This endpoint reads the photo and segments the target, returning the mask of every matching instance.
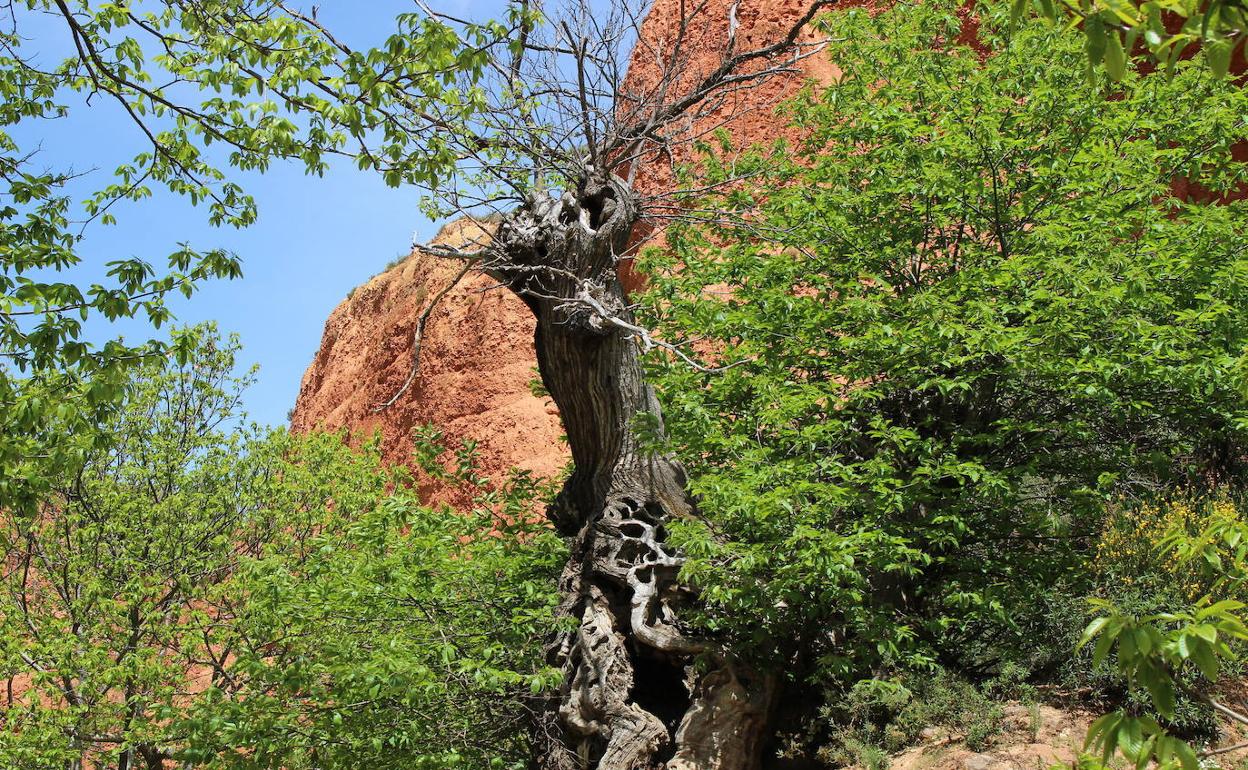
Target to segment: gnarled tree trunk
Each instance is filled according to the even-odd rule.
[[[502,223],[488,251],[487,268],[527,302],[537,318],[536,349],[543,383],[560,409],[576,468],[549,513],[554,524],[573,544],[561,581],[561,613],[575,619],[578,628],[554,641],[549,654],[565,675],[561,691],[539,724],[534,766],[546,770],[581,768],[624,770],[665,767],[674,770],[748,770],[757,766],[775,688],[770,678],[748,674],[681,631],[677,612],[693,598],[677,581],[681,558],[665,545],[665,524],[672,518],[693,514],[682,468],[673,458],[646,452],[634,434],[635,417],[645,414],[661,429],[659,404],[641,369],[639,344],[627,329],[632,320],[615,269],[639,215],[636,197],[621,179],[589,178],[577,193],[555,199],[540,193]],[[697,670],[690,664],[699,652],[710,665]]]

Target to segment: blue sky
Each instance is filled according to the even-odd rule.
[[[259,203],[259,222],[244,231],[209,226],[205,212],[168,193],[115,209],[118,225],[91,227],[81,251],[86,261],[69,279],[84,282],[100,279],[107,260],[137,256],[159,266],[180,241],[201,249],[220,247],[236,252],[244,261],[243,279],[207,284],[191,299],[172,302],[179,324],[215,319],[222,330],[241,335],[244,364],[259,363],[259,379],[246,396],[246,408],[254,420],[281,425],[297,396],[300,378],[316,352],[325,320],[350,289],[382,270],[389,261],[408,252],[412,237],[429,239],[438,227],[420,215],[416,189],[388,189],[379,178],[343,163],[321,178],[305,176],[300,168],[276,163],[266,175],[244,174],[235,177]],[[143,149],[143,139],[113,104],[97,98],[88,110],[75,106],[68,118],[20,127],[11,133],[28,149],[40,146],[39,162],[53,168],[97,169],[83,180],[83,192],[106,185],[110,171]],[[412,0],[319,0],[319,18],[339,36],[359,47],[381,42],[392,30],[395,14],[415,10]],[[27,19],[22,31],[47,65],[60,59],[68,42],[62,27],[50,20]],[[483,19],[497,12],[500,2],[442,1],[433,4],[446,11]],[[136,322],[93,330],[94,335],[119,332],[134,340],[152,336],[150,328]]]

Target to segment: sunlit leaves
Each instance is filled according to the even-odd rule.
[[[671,533],[689,555],[686,571],[711,608],[703,621],[764,653],[836,661],[837,669],[811,672],[831,679],[878,665],[999,656],[1004,645],[1034,646],[1017,633],[1038,596],[1078,573],[1079,544],[1115,494],[1228,473],[1205,448],[1248,442],[1237,423],[1248,415],[1242,372],[1248,333],[1248,232],[1242,203],[1211,207],[1179,194],[1179,181],[1200,182],[1214,197],[1246,179],[1230,148],[1247,137],[1244,93],[1199,68],[1182,68],[1171,78],[1126,70],[1111,93],[1084,80],[1085,41],[1037,23],[1011,28],[999,5],[985,12],[978,39],[990,54],[957,44],[963,21],[950,3],[915,3],[874,15],[850,10],[829,20],[839,81],[787,108],[805,137],[798,145],[743,152],[707,146],[701,184],[752,173],[767,196],[732,193],[690,203],[692,209],[717,211],[715,224],[668,230],[669,254],[650,254],[647,311],[669,340],[688,339],[734,368],[710,376],[673,361],[656,361],[672,445],[682,448],[705,521],[678,522]],[[1130,643],[1151,651],[1157,640],[1132,633]],[[1100,56],[1118,57],[1107,38]]]
[[[146,362],[122,392],[100,396],[121,412],[96,430],[110,437],[101,447],[87,445],[72,474],[53,479],[34,516],[0,507],[0,543],[8,557],[0,577],[0,672],[17,696],[0,706],[0,766],[51,770],[77,764],[115,766],[123,753],[157,753],[188,767],[306,770],[369,767],[511,766],[527,755],[526,708],[560,679],[542,658],[542,641],[552,628],[556,576],[566,551],[537,513],[550,490],[523,472],[494,484],[475,471],[471,446],[449,451],[427,432],[416,443],[433,468],[445,452],[454,459],[446,476],[476,493],[472,511],[431,510],[420,505],[406,469],[384,466],[375,440],[354,449],[339,435],[295,436],[241,424],[238,382],[231,377],[237,344],[204,330],[174,340],[180,360]]]
[[[1248,8],[1236,0],[1095,0],[1080,2],[1069,0],[1015,0],[1011,7],[1012,16],[1016,21],[1030,11],[1054,25],[1081,26],[1089,65],[1102,66],[1114,81],[1123,79],[1130,60],[1149,59],[1171,74],[1176,64],[1186,56],[1198,54],[1215,78],[1224,77],[1237,50],[1242,56],[1248,27]]]
[[[541,641],[550,630],[557,592],[553,581],[566,554],[555,536],[534,513],[547,491],[525,473],[493,486],[473,473],[470,449],[458,451],[453,475],[478,490],[477,507],[468,512],[425,509],[401,486],[386,495],[377,485],[395,477],[378,466],[375,453],[343,465],[338,437],[322,437],[303,443],[282,487],[298,501],[309,490],[333,489],[333,505],[292,513],[298,523],[246,563],[222,589],[224,596],[248,596],[232,626],[219,634],[240,650],[229,666],[235,687],[222,682],[189,710],[178,726],[190,736],[181,758],[235,768],[347,770],[364,761],[376,768],[511,767],[527,755],[525,719],[533,697],[558,683],[559,673],[544,664]],[[446,451],[428,432],[417,444],[430,460]]]
[[[84,327],[93,316],[109,321],[139,317],[158,330],[172,318],[166,299],[178,294],[188,297],[207,280],[238,277],[241,259],[221,251],[182,245],[166,260],[145,261],[119,254],[106,270],[108,281],[86,287],[77,278],[92,226],[113,224],[121,210],[164,192],[203,208],[212,225],[244,227],[256,221],[256,204],[231,177],[231,171],[265,171],[278,162],[295,162],[311,174],[323,174],[334,157],[359,158],[361,167],[379,170],[387,183],[437,187],[459,160],[451,145],[483,103],[474,85],[487,63],[484,51],[508,32],[500,23],[452,26],[422,14],[401,14],[391,35],[376,47],[350,50],[312,17],[250,0],[197,0],[145,5],[112,2],[31,0],[13,11],[13,27],[0,33],[0,323],[0,453],[7,461],[0,476],[0,506],[27,505],[75,453],[49,433],[46,407],[78,410],[82,430],[106,417],[103,397],[116,397],[129,365],[172,352],[159,341],[115,341],[93,346],[84,342]],[[93,109],[110,109],[127,119],[144,149],[98,182],[69,170],[50,170],[6,128]],[[73,54],[61,62],[47,61],[43,42],[29,31],[43,26],[61,33]],[[43,399],[27,399],[26,389],[51,382]],[[96,187],[79,202],[77,188],[88,182]]]
[[[1215,599],[1241,588],[1248,577],[1248,559],[1241,545],[1248,531],[1241,518],[1219,517],[1208,527],[1194,536],[1181,526],[1174,526],[1156,546],[1160,556],[1186,562],[1202,560],[1219,573],[1212,593],[1202,596],[1189,609],[1137,617],[1102,599],[1090,599],[1090,610],[1096,614],[1081,636],[1080,647],[1095,641],[1094,661],[1098,666],[1112,655],[1114,664],[1130,686],[1146,691],[1157,714],[1169,720],[1175,716],[1176,690],[1186,687],[1181,678],[1186,668],[1197,671],[1207,682],[1217,683],[1223,663],[1237,658],[1233,645],[1248,639],[1248,629],[1241,616],[1246,604],[1234,598]],[[1098,747],[1103,765],[1119,752],[1140,767],[1153,760],[1163,765],[1178,763],[1186,770],[1198,768],[1196,753],[1188,743],[1171,736],[1151,719],[1116,711],[1098,720],[1088,732],[1087,745]]]
[[[79,411],[64,404],[64,395],[31,384],[21,405],[57,420],[55,430],[80,453],[62,476],[52,477],[33,510],[5,505],[0,511],[0,545],[7,559],[0,581],[0,669],[15,697],[0,710],[6,728],[0,742],[0,765],[34,768],[114,761],[126,748],[168,746],[167,714],[212,653],[201,644],[209,586],[223,578],[240,555],[256,545],[268,524],[252,516],[264,504],[261,483],[277,456],[258,451],[265,438],[255,429],[229,435],[241,381],[233,379],[235,342],[222,340],[206,328],[197,335],[180,334],[174,349],[193,339],[192,352],[180,361],[155,358],[131,369],[136,381],[116,384],[96,377],[85,390],[88,402],[119,407],[101,424],[85,428],[73,422]],[[72,431],[85,431],[88,440],[74,443]],[[107,443],[89,440],[107,433]]]

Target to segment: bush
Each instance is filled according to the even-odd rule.
[[[886,767],[888,756],[918,743],[924,731],[933,728],[945,731],[952,737],[960,738],[972,750],[981,751],[991,747],[1003,728],[1003,710],[998,702],[970,683],[943,669],[923,674],[911,674],[897,681],[863,680],[844,693],[829,694],[818,718],[818,754],[821,760],[835,766]]]
[[[203,329],[205,344],[184,364],[157,358],[138,368],[118,417],[100,428],[102,449],[86,456],[76,473],[61,479],[34,519],[14,510],[0,509],[0,541],[7,559],[0,575],[0,676],[7,680],[0,706],[0,766],[44,770],[72,767],[162,766],[299,770],[353,768],[513,767],[527,759],[527,723],[534,697],[559,681],[541,655],[558,596],[554,581],[566,555],[563,545],[535,513],[549,491],[522,473],[494,485],[476,473],[470,448],[456,450],[451,471],[440,461],[445,447],[421,439],[417,450],[427,472],[444,474],[476,491],[476,509],[461,513],[422,507],[405,470],[384,465],[376,440],[354,449],[339,435],[302,436],[245,425],[237,406],[247,379],[232,376],[237,345]]]
[[[1216,686],[1221,678],[1238,668],[1239,650],[1248,639],[1248,625],[1243,618],[1244,602],[1238,599],[1248,587],[1248,529],[1235,506],[1222,496],[1191,501],[1182,499],[1166,502],[1158,519],[1168,522],[1153,550],[1172,578],[1170,591],[1156,590],[1144,593],[1147,600],[1166,599],[1161,607],[1131,605],[1135,594],[1114,586],[1087,600],[1095,616],[1080,635],[1079,648],[1090,647],[1092,668],[1111,664],[1127,688],[1127,703],[1096,720],[1089,729],[1087,743],[1100,757],[1088,759],[1088,766],[1103,767],[1119,754],[1140,767],[1155,762],[1163,767],[1196,770],[1203,764],[1192,738],[1211,738],[1216,732],[1212,714],[1241,724],[1248,723],[1248,716],[1220,702]],[[1190,701],[1205,709],[1204,713],[1193,713]],[[1205,734],[1193,735],[1193,725]]]
[[[0,573],[0,671],[6,696],[0,706],[0,766],[39,770],[81,766],[132,766],[162,759],[175,739],[168,720],[202,679],[212,680],[217,672],[199,666],[215,654],[205,635],[214,622],[228,619],[228,611],[214,617],[214,593],[244,558],[263,549],[276,534],[266,511],[267,484],[276,468],[271,447],[285,443],[280,435],[246,424],[236,405],[252,375],[234,375],[237,339],[223,339],[207,325],[190,333],[203,342],[185,362],[155,356],[127,370],[133,376],[111,419],[86,434],[80,427],[72,439],[92,446],[69,471],[57,478],[32,515],[22,509],[0,508],[0,542],[5,568]]]
[[[1169,608],[1193,601],[1213,588],[1212,583],[1205,571],[1193,564],[1180,562],[1173,554],[1158,549],[1158,544],[1171,534],[1180,532],[1193,538],[1216,523],[1243,523],[1238,504],[1225,496],[1212,498],[1178,494],[1168,499],[1131,505],[1114,505],[1106,518],[1091,565],[1100,594],[1137,593],[1156,596],[1159,607],[1165,607],[1164,597],[1171,597]]]
[[[1172,549],[1158,546],[1176,536],[1199,540],[1212,529],[1242,526],[1241,505],[1225,493],[1199,495],[1177,492],[1142,503],[1120,501],[1110,505],[1094,547],[1089,548],[1080,579],[1057,585],[1039,599],[1040,610],[1026,630],[1037,642],[1033,650],[1014,661],[1032,676],[1057,687],[1066,697],[1097,707],[1122,707],[1136,714],[1153,714],[1147,695],[1131,688],[1112,657],[1094,666],[1092,647],[1079,647],[1080,638],[1093,613],[1087,598],[1108,602],[1124,614],[1142,619],[1183,612],[1202,597],[1216,591],[1222,598],[1243,600],[1240,586],[1228,593],[1217,587],[1223,577],[1206,564],[1180,559]],[[1193,669],[1182,671],[1173,716],[1162,721],[1178,736],[1201,742],[1215,738],[1218,724],[1212,708],[1191,693],[1208,692],[1210,685]],[[1244,667],[1238,660],[1227,659],[1222,667],[1224,677],[1239,677]],[[1221,558],[1232,561],[1234,554],[1222,548]],[[1232,641],[1232,650],[1242,646]]]
[[[286,467],[291,490],[320,490],[326,482],[341,486],[329,498],[314,495],[308,508],[285,505],[274,510],[299,520],[257,558],[246,560],[221,595],[245,598],[233,623],[222,629],[216,643],[236,652],[224,666],[233,685],[207,691],[179,725],[189,736],[183,759],[248,770],[344,770],[365,765],[371,768],[522,767],[528,756],[529,721],[538,699],[561,678],[544,660],[542,647],[553,625],[556,576],[566,557],[564,546],[536,512],[550,491],[523,472],[495,485],[477,474],[471,448],[457,449],[451,472],[439,460],[444,448],[426,440],[438,435],[425,430],[416,450],[431,472],[447,473],[478,492],[473,510],[430,509],[419,504],[414,491],[382,465],[375,446],[345,462],[325,463],[343,452],[340,436],[314,436],[299,442]],[[370,490],[359,497],[340,494],[353,488]]]
[[[1231,190],[1246,177],[1229,148],[1247,137],[1248,92],[1184,64],[1172,78],[1130,72],[1120,84],[1088,83],[1081,42],[1043,25],[1011,26],[1001,3],[983,6],[978,36],[989,54],[961,43],[958,4],[924,1],[873,14],[852,10],[832,16],[831,55],[844,74],[834,86],[794,103],[788,111],[807,138],[796,147],[751,153],[709,148],[700,170],[711,182],[751,175],[751,188],[690,205],[723,212],[715,225],[677,227],[668,232],[669,254],[650,253],[645,317],[669,341],[695,337],[727,370],[703,372],[656,353],[652,360],[674,446],[688,466],[702,517],[673,523],[671,537],[688,555],[684,577],[701,589],[706,609],[698,620],[734,647],[794,677],[847,685],[877,670],[941,663],[979,680],[1026,658],[1046,620],[1037,612],[1054,590],[1085,596],[1106,507],[1162,489],[1243,484],[1248,445],[1248,204],[1209,206],[1178,196],[1173,182],[1183,176],[1216,192]]]

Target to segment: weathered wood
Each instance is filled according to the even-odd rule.
[[[671,457],[647,453],[635,436],[634,421],[644,413],[661,428],[661,412],[654,392],[644,379],[638,344],[621,325],[608,322],[601,310],[630,325],[633,321],[615,269],[640,214],[636,197],[622,180],[588,177],[578,193],[557,200],[538,194],[500,225],[485,266],[525,300],[536,316],[536,346],[541,378],[562,416],[576,468],[548,514],[559,531],[572,540],[571,554],[561,580],[561,614],[574,619],[576,628],[553,641],[549,657],[566,675],[557,699],[537,720],[535,767],[545,770],[632,770],[666,767],[676,770],[750,770],[757,766],[775,689],[770,678],[748,675],[681,628],[678,612],[695,597],[677,581],[682,559],[665,544],[667,521],[694,514],[681,465]],[[703,669],[693,669],[696,654],[705,652]],[[577,301],[587,291],[594,302]]]

